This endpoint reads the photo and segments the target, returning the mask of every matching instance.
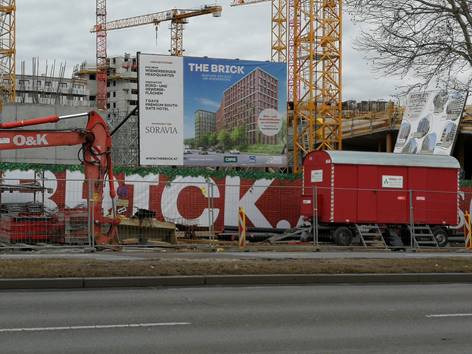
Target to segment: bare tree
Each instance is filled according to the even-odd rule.
[[[419,78],[422,84],[428,84],[433,79],[455,80],[467,77],[472,68],[472,0],[345,0],[355,22],[367,24],[358,40],[358,48],[366,53],[367,58],[372,59],[375,67],[388,75],[392,75],[404,77],[410,76]]]

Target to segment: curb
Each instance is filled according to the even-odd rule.
[[[278,285],[306,285],[341,284],[394,284],[417,283],[472,283],[472,273],[409,273],[405,274],[348,274],[282,275],[219,275],[197,276],[171,276],[149,277],[115,277],[93,278],[55,278],[33,279],[0,279],[0,290],[47,289],[84,289],[117,288],[169,287],[186,287],[219,286]]]

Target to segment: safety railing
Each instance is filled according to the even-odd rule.
[[[398,129],[402,119],[403,111],[399,108],[396,107],[385,111],[373,112],[345,111],[343,115],[343,122],[342,129],[344,138],[352,138],[365,135],[388,130]]]
[[[17,172],[24,178],[8,179],[3,178],[0,187],[0,247],[9,248],[57,246],[80,247],[92,247],[93,241],[89,228],[91,224],[90,213],[90,198],[83,190],[83,181],[77,180],[64,180],[48,179],[42,174],[32,174],[28,172]],[[67,194],[62,191],[68,190]]]

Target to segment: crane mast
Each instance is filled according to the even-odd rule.
[[[300,172],[303,156],[314,150],[342,150],[342,0],[294,0],[294,6],[294,61],[294,76],[293,93],[294,111],[292,125],[294,132],[293,162],[294,172]]]
[[[0,0],[0,110],[1,112],[4,100],[11,102],[15,102],[16,96],[16,0]]]
[[[97,103],[97,108],[101,110],[107,110],[107,32],[106,28],[107,16],[107,11],[106,0],[96,0],[96,23],[95,27],[96,37],[96,69],[97,93],[96,97]]]
[[[271,15],[271,62],[287,62],[288,46],[287,47],[288,33],[287,25],[288,23],[287,13],[288,14],[288,0],[234,0],[231,4],[232,7],[238,6],[249,5],[266,2],[270,1],[272,6]]]

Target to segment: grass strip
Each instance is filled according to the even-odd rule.
[[[397,259],[364,259],[294,260],[249,260],[227,259],[153,259],[129,261],[106,261],[48,258],[50,259],[28,259],[0,260],[0,278],[100,277],[155,276],[200,275],[283,274],[326,274],[409,273],[467,273],[472,272],[472,259],[466,258]]]

